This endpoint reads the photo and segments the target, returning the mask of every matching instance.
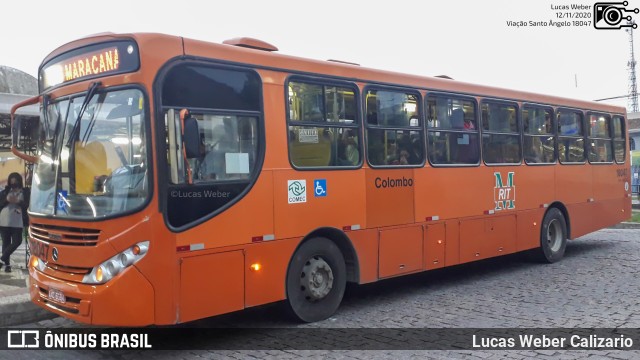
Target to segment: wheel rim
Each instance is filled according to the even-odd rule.
[[[547,241],[549,248],[552,252],[557,252],[560,248],[562,244],[564,234],[563,233],[562,227],[560,223],[557,219],[552,219],[548,227],[547,236]]]
[[[330,292],[333,287],[334,279],[333,271],[327,262],[319,256],[315,256],[307,260],[302,270],[300,280],[300,289],[303,293],[306,300],[313,302],[318,301],[326,297]]]

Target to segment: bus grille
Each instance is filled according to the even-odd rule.
[[[44,241],[49,243],[61,245],[78,246],[96,246],[100,234],[100,230],[92,229],[69,227],[31,223],[30,228],[31,236],[36,239]]]
[[[75,275],[79,276],[83,276],[91,272],[93,268],[85,268],[71,267],[58,264],[51,263],[47,263],[47,266],[53,270],[66,275],[72,276]],[[58,274],[58,276],[59,276],[63,274]]]

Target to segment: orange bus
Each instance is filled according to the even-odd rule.
[[[34,303],[55,313],[83,323],[131,326],[181,323],[286,299],[292,314],[306,323],[327,318],[339,308],[347,282],[360,284],[527,250],[544,262],[556,262],[564,255],[566,241],[630,218],[631,208],[627,131],[625,108],[465,83],[446,78],[416,76],[370,69],[338,61],[320,61],[281,55],[273,45],[255,39],[237,38],[218,44],[159,34],[107,34],[87,37],[61,46],[44,59],[39,69],[39,95],[14,107],[40,103],[42,110],[36,157],[14,152],[35,163],[30,208],[30,296]]]

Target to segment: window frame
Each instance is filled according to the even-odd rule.
[[[627,135],[626,137],[627,129],[627,124],[625,116],[618,114],[611,114],[611,132],[613,143],[613,152],[614,162],[617,164],[625,164],[627,157]],[[622,142],[624,151],[623,152],[623,157],[622,161],[617,161],[615,147],[616,142]],[[614,119],[619,117],[621,120],[621,138],[616,138],[614,128],[615,130]]]
[[[287,143],[287,154],[289,163],[292,168],[299,171],[330,170],[352,170],[361,168],[364,162],[363,141],[365,141],[362,132],[362,124],[363,120],[360,88],[355,82],[338,80],[330,78],[311,76],[307,76],[294,74],[287,77],[284,83],[284,95],[286,124],[285,128]],[[358,150],[360,154],[358,164],[354,165],[310,166],[300,166],[293,163],[291,156],[291,140],[289,136],[289,126],[342,129],[347,128],[355,130],[359,137],[358,146]],[[291,120],[290,116],[289,85],[292,82],[298,82],[313,85],[318,85],[323,87],[323,104],[326,105],[326,99],[324,99],[324,93],[325,87],[338,87],[349,88],[354,91],[354,97],[356,104],[356,116],[354,120],[355,124],[349,124],[343,123]],[[324,106],[324,116],[327,112],[326,106]]]
[[[522,162],[527,165],[532,166],[546,166],[555,165],[559,162],[558,149],[558,134],[556,114],[556,110],[552,106],[538,103],[523,102],[520,110],[521,116],[522,150]],[[553,162],[530,163],[526,161],[525,148],[525,139],[527,136],[532,137],[543,137],[552,136],[554,141],[554,151],[553,149],[554,158]],[[532,135],[525,133],[524,115],[524,111],[526,107],[530,108],[534,108],[546,110],[550,110],[551,116],[551,121],[552,133],[544,135]]]
[[[426,146],[425,151],[427,160],[432,167],[479,167],[482,162],[482,153],[481,136],[479,118],[479,102],[476,97],[462,94],[438,91],[428,91],[424,98],[423,105],[425,110],[423,115],[424,121]],[[466,134],[472,133],[477,134],[478,139],[477,143],[478,161],[477,163],[461,163],[441,164],[433,163],[429,158],[428,148],[429,144],[429,131],[434,132],[442,132]],[[428,101],[430,96],[465,101],[470,101],[474,106],[474,117],[476,125],[476,129],[475,132],[466,130],[450,129],[428,128],[427,125],[426,109],[428,108]]]
[[[379,91],[383,91],[401,93],[417,96],[416,104],[418,108],[418,114],[419,126],[414,127],[408,126],[404,126],[370,125],[365,116],[362,116],[362,120],[364,131],[365,150],[367,163],[370,168],[377,169],[417,168],[421,168],[425,165],[427,156],[426,141],[424,101],[422,95],[419,90],[413,88],[397,86],[389,86],[374,84],[367,84],[362,91],[362,115],[367,113],[366,95],[370,90]],[[371,163],[369,153],[369,129],[375,130],[392,131],[417,131],[420,133],[422,150],[422,161],[418,164],[396,165],[376,165]]]
[[[157,73],[153,86],[155,130],[155,134],[151,134],[155,139],[157,145],[154,149],[157,161],[158,187],[158,208],[168,229],[174,233],[180,233],[195,227],[226,211],[244,198],[255,185],[263,169],[266,152],[266,131],[264,111],[264,89],[265,83],[263,78],[255,67],[242,66],[223,64],[209,59],[177,58],[166,63]],[[253,116],[257,118],[259,135],[256,156],[256,171],[248,180],[248,185],[232,200],[221,207],[184,225],[176,226],[170,222],[168,208],[170,187],[177,185],[171,183],[169,173],[170,165],[167,159],[168,146],[166,142],[168,134],[165,125],[165,113],[171,109],[177,110],[180,106],[164,104],[162,98],[167,75],[175,68],[184,65],[208,67],[219,69],[251,73],[255,74],[260,82],[258,89],[258,110],[252,111],[242,110],[194,107],[188,109],[194,113],[225,114],[240,116]],[[210,182],[201,182],[192,186],[208,186],[214,184]]]
[[[523,164],[523,125],[521,117],[521,108],[518,102],[511,100],[496,98],[482,98],[480,102],[478,114],[479,118],[480,139],[480,143],[482,158],[481,156],[482,161],[485,166],[518,166]],[[517,135],[520,149],[519,154],[519,162],[509,163],[487,163],[484,152],[484,134],[495,135],[510,135],[512,136]],[[516,125],[517,129],[516,132],[501,132],[488,130],[484,130],[484,124],[482,114],[482,107],[485,103],[488,104],[511,105],[515,106]]]
[[[566,107],[557,107],[555,112],[556,130],[557,135],[556,152],[557,161],[562,165],[585,165],[588,161],[588,154],[587,145],[588,139],[586,127],[586,112],[582,109]],[[576,139],[583,139],[583,161],[579,162],[561,161],[560,154],[559,146],[561,138]],[[561,112],[571,112],[580,114],[581,116],[582,133],[580,136],[562,135],[560,129],[560,122],[558,121],[558,117]]]
[[[586,133],[588,144],[588,153],[586,154],[587,160],[591,165],[610,165],[615,163],[614,142],[613,133],[612,118],[612,114],[604,112],[592,111],[587,111],[585,118],[585,125],[587,126],[586,130],[587,134]],[[609,141],[610,147],[611,157],[611,161],[592,162],[589,155],[591,152],[592,145],[591,144],[591,140],[602,140]],[[591,127],[589,123],[589,118],[591,115],[602,116],[608,117],[609,121],[607,128],[609,132],[609,137],[595,137],[591,136]]]

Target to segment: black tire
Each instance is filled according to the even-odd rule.
[[[551,208],[546,213],[541,226],[540,243],[540,248],[534,250],[534,259],[541,262],[548,263],[553,263],[559,261],[564,255],[566,247],[568,232],[565,218],[562,212],[556,208]]]
[[[318,237],[306,241],[298,248],[290,262],[287,274],[286,283],[287,301],[291,312],[294,317],[304,322],[313,322],[323,320],[333,315],[339,306],[344,294],[346,283],[346,267],[343,255],[337,245],[328,239]]]

